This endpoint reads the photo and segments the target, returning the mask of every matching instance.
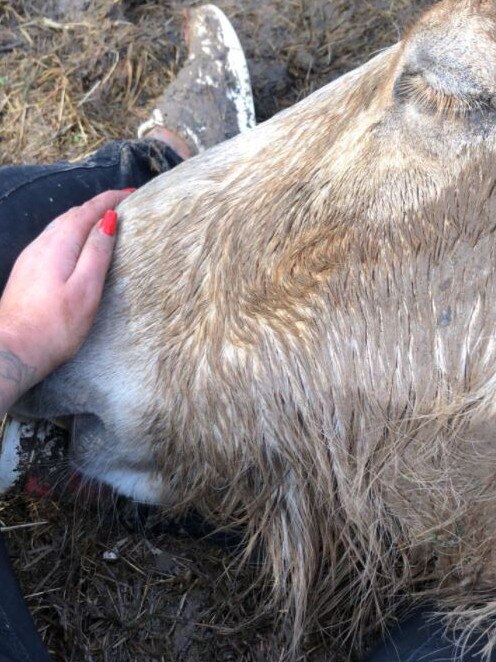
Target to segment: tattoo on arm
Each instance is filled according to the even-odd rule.
[[[6,350],[0,350],[0,415],[2,415],[33,383],[36,370],[22,362],[17,355],[10,351]]]

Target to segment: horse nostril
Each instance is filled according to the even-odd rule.
[[[51,419],[50,419],[53,424],[58,427],[71,433],[72,428],[73,424],[73,416],[61,416]]]
[[[81,450],[88,451],[100,447],[105,434],[105,427],[101,419],[97,416],[93,414],[77,414],[72,417],[70,432],[70,447],[73,453]]]

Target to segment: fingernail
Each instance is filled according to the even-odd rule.
[[[99,226],[102,232],[103,233],[109,236],[114,236],[116,232],[117,226],[117,213],[113,210],[107,210],[100,221]]]
[[[121,190],[125,192],[129,192],[131,193],[136,191],[138,189],[131,187],[127,188],[125,188]]]

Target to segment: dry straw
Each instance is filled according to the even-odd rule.
[[[158,95],[174,74],[178,56],[178,22],[167,6],[146,4],[135,10],[132,22],[124,15],[122,3],[100,0],[72,21],[63,16],[56,19],[44,14],[42,3],[17,2],[1,4],[0,63],[1,163],[7,164],[17,160],[42,162],[83,156],[110,139],[134,137],[136,125],[147,116],[152,99]]]

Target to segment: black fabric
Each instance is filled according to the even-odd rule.
[[[6,166],[0,169],[0,292],[3,289],[16,257],[44,228],[53,219],[70,208],[81,204],[95,195],[107,190],[141,186],[157,175],[178,165],[182,160],[172,149],[155,140],[112,141],[83,161],[75,162],[61,162],[49,165]]]
[[[0,662],[49,662],[50,658],[41,640],[25,602],[14,574],[6,546],[0,533]]]
[[[468,645],[463,652],[453,641],[445,636],[443,626],[440,620],[432,617],[433,607],[426,607],[413,614],[410,618],[393,629],[383,642],[377,646],[364,662],[486,662],[496,662],[496,653],[492,654],[486,661],[481,652],[488,639],[477,632],[469,639]]]

